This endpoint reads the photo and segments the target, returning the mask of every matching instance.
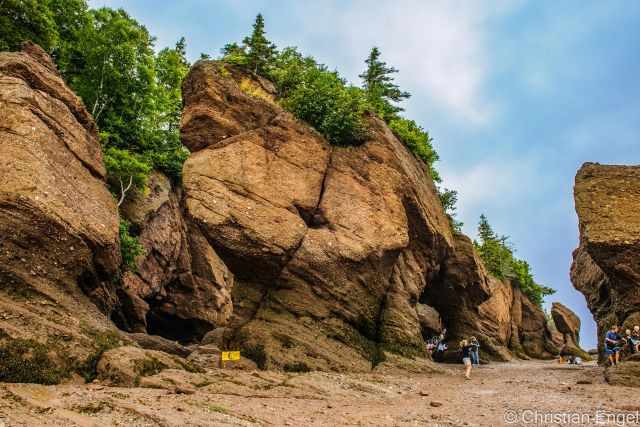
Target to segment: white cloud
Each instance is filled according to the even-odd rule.
[[[356,76],[370,47],[376,45],[381,48],[384,60],[401,70],[398,80],[402,85],[438,107],[453,113],[459,118],[474,124],[483,124],[491,119],[494,108],[483,90],[491,71],[491,50],[487,37],[491,27],[489,21],[509,10],[514,2],[497,2],[490,6],[485,2],[466,1],[462,2],[442,0],[428,1],[410,0],[390,2],[377,2],[360,0],[347,4],[341,4],[333,8],[325,8],[318,14],[306,12],[304,16],[307,35],[315,40],[320,32],[330,32],[328,39],[336,43],[324,49],[337,49],[360,54],[350,65],[353,69],[351,76]],[[329,26],[318,26],[319,21],[335,23]]]
[[[484,161],[460,173],[444,173],[446,186],[457,190],[460,196],[458,205],[460,212],[475,211],[485,206],[498,206],[512,200],[513,196],[522,190],[523,180],[529,174],[528,167],[523,165],[503,163],[497,164]]]

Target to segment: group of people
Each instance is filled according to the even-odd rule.
[[[432,359],[437,362],[444,362],[444,354],[448,348],[448,347],[445,341],[446,328],[440,334],[432,337],[426,342],[426,348],[429,355],[431,355]]]
[[[606,334],[604,342],[605,352],[607,354],[610,365],[614,366],[620,363],[621,355],[622,354],[628,355],[640,352],[640,326],[634,326],[633,331],[629,329],[622,332],[621,328],[616,325],[613,325]]]
[[[567,344],[564,344],[561,348],[559,354],[559,358],[558,363],[566,363],[574,365],[581,365],[582,361],[581,357],[577,356],[572,352]]]
[[[475,336],[473,336],[468,339],[461,340],[459,344],[459,356],[465,368],[465,378],[470,380],[471,371],[473,366],[478,366],[480,362],[479,352],[480,346],[479,342]],[[433,360],[437,362],[444,362],[444,357],[445,353],[448,349],[448,346],[445,341],[446,328],[438,335],[434,336],[427,340],[426,346],[428,354],[430,354]]]

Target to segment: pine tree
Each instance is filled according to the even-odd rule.
[[[410,97],[409,93],[400,90],[398,85],[393,83],[394,79],[391,75],[399,71],[393,67],[388,67],[386,63],[380,59],[381,53],[377,47],[373,47],[369,55],[365,61],[367,68],[365,72],[359,75],[363,82],[363,86],[368,96],[370,102],[377,112],[386,120],[387,120],[397,113],[404,110],[394,104]]]
[[[478,233],[482,243],[486,243],[491,241],[496,240],[496,236],[491,226],[488,222],[487,217],[483,214],[481,214],[479,223],[478,228]]]
[[[264,19],[262,14],[258,14],[253,25],[253,31],[250,37],[245,37],[243,42],[247,57],[247,64],[252,71],[259,74],[263,74],[266,70],[273,62],[276,51],[276,46],[267,39],[264,28]]]

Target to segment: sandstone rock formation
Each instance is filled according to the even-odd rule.
[[[599,345],[601,351],[604,333],[613,324],[623,325],[627,328],[640,323],[640,166],[616,166],[585,163],[577,173],[574,190],[575,203],[579,221],[580,245],[574,252],[574,259],[571,271],[571,277],[574,287],[585,295],[589,307],[598,325]]]
[[[418,303],[416,306],[416,311],[423,337],[427,338],[432,336],[441,334],[443,327],[442,320],[437,310],[429,305]]]
[[[428,336],[438,329],[437,312],[456,336],[475,333],[485,340],[490,351],[507,360],[512,328],[511,308],[514,297],[512,285],[496,281],[487,274],[467,237],[453,237],[434,185],[424,168],[379,119],[369,118],[371,129],[368,141],[358,147],[331,147],[319,134],[278,107],[271,84],[220,62],[198,61],[183,84],[184,111],[182,121],[182,142],[194,152],[184,166],[185,210],[190,221],[197,225],[236,278],[233,290],[234,314],[224,341],[230,346],[239,346],[263,367],[290,369],[337,369],[364,370],[381,360],[386,350],[407,356],[424,355],[423,333]],[[543,312],[526,300],[524,314],[516,327],[533,356],[546,355],[543,344],[548,335]]]
[[[167,177],[157,172],[153,172],[148,183],[149,191],[145,194],[135,194],[122,205],[123,215],[128,218],[137,230],[145,253],[136,260],[137,272],[128,272],[123,279],[123,287],[119,291],[120,310],[116,310],[115,320],[123,329],[160,335],[175,340],[186,341],[199,341],[212,327],[225,325],[232,311],[230,291],[233,283],[233,276],[211,247],[198,228],[184,219],[180,203],[182,196],[180,188],[172,184]]]
[[[148,191],[130,195],[120,210],[145,250],[135,261],[136,268],[121,274],[118,209],[107,188],[96,126],[82,104],[62,81],[49,57],[35,45],[28,45],[24,52],[0,54],[0,241],[0,381],[58,382],[76,373],[91,381],[96,377],[124,385],[171,381],[156,372],[168,369],[192,369],[182,356],[202,367],[214,366],[221,348],[243,349],[243,358],[234,368],[275,368],[290,371],[324,370],[391,371],[399,368],[421,373],[435,369],[425,357],[425,339],[449,327],[449,342],[476,334],[490,358],[509,360],[512,348],[519,356],[546,357],[548,334],[543,313],[512,285],[488,276],[468,237],[452,234],[434,184],[419,162],[378,118],[369,117],[369,139],[357,147],[331,147],[320,134],[279,107],[271,82],[214,61],[200,61],[193,67],[183,86],[185,108],[181,127],[183,143],[194,152],[185,164],[181,186],[156,171],[150,177]]]
[[[556,350],[551,341],[551,334],[547,327],[544,312],[527,298],[518,288],[516,284],[498,280],[487,273],[470,239],[463,235],[456,235],[454,248],[445,261],[441,277],[436,285],[425,290],[423,300],[435,306],[446,321],[450,344],[457,346],[458,341],[475,336],[480,341],[482,358],[487,358],[502,361],[510,360],[514,354],[522,358],[549,358]],[[457,347],[449,349],[448,359],[457,359]]]
[[[640,387],[640,354],[635,354],[630,356],[622,363],[614,367],[609,366],[605,370],[605,379],[609,384],[630,387]]]
[[[241,91],[236,73],[221,73],[220,63],[201,61],[194,66],[183,87],[185,109],[182,126],[184,144],[195,151],[184,166],[185,207],[191,220],[196,223],[235,275],[233,332],[229,342],[241,346],[267,367],[289,368],[302,359],[308,368],[367,370],[385,347],[410,354],[423,354],[424,348],[416,307],[421,291],[436,277],[441,262],[453,240],[433,183],[425,177],[424,168],[399,142],[383,124],[372,117],[372,138],[360,147],[332,148],[316,131],[294,119],[267,98],[256,97]]]
[[[585,351],[581,349],[579,345],[580,319],[575,313],[568,308],[558,302],[554,302],[552,305],[551,313],[555,327],[562,336],[562,344],[565,345],[567,350],[576,355],[583,357],[589,357]]]
[[[21,347],[27,356],[32,349],[44,344],[52,369],[89,356],[96,348],[96,338],[115,333],[115,328],[89,299],[86,294],[106,313],[115,305],[113,278],[116,274],[120,263],[117,208],[113,198],[105,186],[105,170],[95,125],[79,98],[66,86],[49,57],[37,46],[28,44],[24,52],[0,52],[0,236],[0,346]]]

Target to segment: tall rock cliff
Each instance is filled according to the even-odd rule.
[[[188,214],[235,275],[233,322],[229,342],[257,355],[263,366],[288,368],[303,360],[308,369],[369,369],[384,348],[408,355],[422,355],[424,347],[416,306],[422,290],[435,280],[453,240],[433,182],[425,176],[424,168],[379,120],[371,118],[371,138],[360,147],[331,147],[316,131],[292,117],[275,103],[269,83],[214,62],[200,61],[193,67],[183,86],[184,110],[182,126],[183,143],[194,152],[184,166],[185,207]],[[258,88],[249,93],[240,88],[248,86]]]
[[[113,278],[117,273],[120,262],[117,207],[105,184],[105,170],[95,124],[82,103],[64,83],[49,57],[37,46],[28,44],[23,52],[0,53],[0,201],[0,325],[0,342],[7,353],[3,353],[0,369],[6,375],[5,363],[12,363],[22,355],[32,353],[43,356],[38,365],[51,369],[41,374],[52,378],[59,374],[56,366],[68,365],[67,361],[81,360],[94,350],[96,335],[115,332],[115,328],[90,300],[107,313],[116,304]]]
[[[575,203],[579,221],[580,245],[574,252],[574,259],[571,271],[571,277],[574,287],[585,295],[589,307],[597,323],[600,347],[605,331],[613,324],[623,325],[627,328],[640,324],[640,166],[620,166],[585,163],[577,173],[574,190]]]
[[[182,122],[182,142],[194,152],[184,166],[184,204],[188,218],[197,226],[235,276],[233,292],[234,312],[226,338],[228,346],[240,346],[263,366],[289,369],[303,362],[305,369],[368,369],[389,351],[407,356],[424,355],[423,336],[438,328],[438,322],[424,318],[427,311],[438,320],[438,310],[455,337],[477,334],[495,357],[506,361],[510,356],[508,347],[514,334],[537,357],[545,355],[546,324],[543,312],[518,293],[515,298],[512,284],[497,281],[487,274],[467,237],[452,235],[432,180],[426,175],[424,165],[409,152],[381,121],[371,116],[369,140],[356,147],[331,147],[319,134],[278,107],[270,82],[215,61],[198,61],[183,84],[184,110]],[[518,320],[513,324],[512,307],[515,299],[519,303]]]

